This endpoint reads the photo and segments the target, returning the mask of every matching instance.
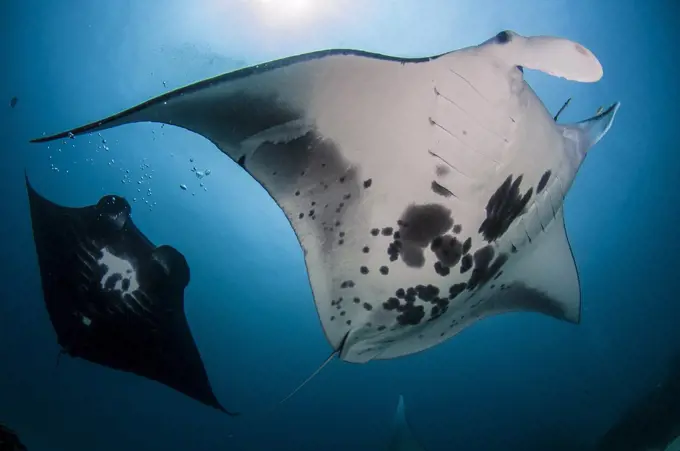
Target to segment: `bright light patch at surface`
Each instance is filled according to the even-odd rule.
[[[317,19],[323,6],[323,2],[311,0],[253,0],[252,5],[256,11],[256,15],[268,26],[283,26],[298,25],[311,20]]]

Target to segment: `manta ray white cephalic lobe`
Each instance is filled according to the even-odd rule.
[[[303,248],[312,291],[326,337],[343,360],[360,363],[412,354],[443,342],[477,320],[500,312],[535,311],[577,324],[580,318],[580,291],[577,273],[563,223],[562,202],[586,153],[608,130],[619,104],[584,122],[559,126],[523,78],[523,69],[535,69],[574,81],[594,82],[602,78],[602,67],[591,51],[569,40],[547,36],[524,37],[507,30],[481,44],[429,58],[404,59],[350,50],[331,50],[296,56],[231,72],[172,91],[120,113],[70,131],[34,140],[42,142],[135,122],[151,121],[172,124],[203,135],[253,176],[283,209]]]

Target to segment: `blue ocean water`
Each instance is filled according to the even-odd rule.
[[[680,4],[674,0],[643,3],[624,0],[572,1],[359,1],[248,0],[84,1],[7,0],[0,5],[1,54],[0,113],[2,164],[0,307],[0,421],[17,430],[30,450],[261,450],[382,450],[390,437],[398,395],[404,394],[412,428],[427,450],[574,449],[594,443],[638,396],[658,384],[680,346],[677,274],[680,163],[676,31],[680,26]],[[258,184],[202,137],[171,126],[135,124],[52,144],[29,144],[27,140],[104,117],[167,91],[227,71],[281,57],[326,48],[353,48],[400,56],[428,56],[479,43],[507,28],[525,35],[544,34],[564,36],[588,46],[602,62],[606,76],[596,84],[577,84],[527,70],[524,77],[553,112],[570,96],[574,99],[561,118],[567,122],[592,116],[599,106],[623,102],[610,133],[589,154],[566,201],[566,224],[582,281],[583,321],[578,327],[536,314],[507,314],[481,321],[440,346],[408,357],[356,366],[335,360],[273,416],[232,419],[158,383],[65,356],[55,365],[59,349],[43,303],[24,182],[25,171],[36,189],[58,203],[77,207],[94,203],[104,194],[115,193],[132,200],[134,221],[155,243],[176,246],[191,264],[192,280],[186,291],[186,314],[218,399],[230,409],[266,409],[313,371],[330,353],[315,310],[300,248],[286,218]],[[192,168],[211,173],[199,180]]]

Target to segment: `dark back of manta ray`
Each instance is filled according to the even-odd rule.
[[[21,442],[17,434],[12,430],[0,423],[0,451],[27,451],[27,448]]]
[[[109,195],[104,197],[95,205],[78,208],[63,207],[42,197],[27,182],[31,217],[45,303],[63,353],[108,367],[133,373],[166,385],[207,405],[228,413],[216,399],[184,313],[184,290],[190,279],[189,267],[182,254],[170,246],[154,246],[132,222],[130,204],[121,197]]]

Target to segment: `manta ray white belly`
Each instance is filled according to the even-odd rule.
[[[538,258],[530,251],[544,241],[559,240],[563,225],[552,226],[575,172],[566,156],[564,137],[537,97],[523,81],[519,70],[497,75],[501,81],[507,81],[505,91],[497,90],[498,106],[479,96],[475,84],[448,70],[448,62],[443,58],[439,67],[428,70],[434,88],[399,109],[409,119],[395,123],[390,135],[402,138],[390,143],[388,151],[375,152],[379,158],[346,156],[352,169],[344,183],[360,188],[330,202],[331,215],[316,218],[327,230],[323,248],[309,246],[307,262],[321,262],[331,269],[323,273],[310,270],[316,299],[328,299],[326,305],[316,302],[322,320],[349,333],[340,353],[343,359],[354,362],[392,358],[426,349],[451,337],[476,320],[503,311],[534,310],[577,323],[580,299],[573,260],[566,241],[557,244],[557,253],[544,263],[557,259],[564,277],[571,277],[569,290],[551,298],[544,289],[551,281],[544,271],[525,273],[514,269],[524,260]],[[315,188],[301,195],[304,200],[327,208],[328,197],[316,198]],[[349,210],[350,223],[332,224],[336,207]],[[446,98],[442,92],[457,92],[458,103]],[[337,135],[332,138],[344,150],[343,135]],[[314,220],[292,217],[293,223]],[[414,128],[419,124],[415,133],[399,133]],[[540,234],[556,235],[541,240]]]

